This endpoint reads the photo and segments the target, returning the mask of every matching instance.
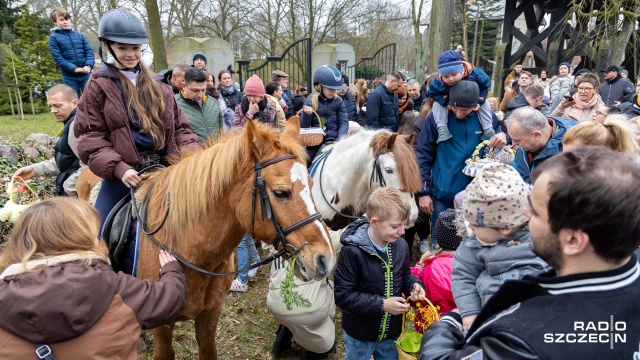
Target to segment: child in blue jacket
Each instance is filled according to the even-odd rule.
[[[437,125],[438,133],[437,144],[452,138],[452,136],[448,128],[448,113],[447,106],[456,106],[456,104],[449,103],[448,94],[450,89],[457,83],[462,80],[472,81],[477,83],[480,91],[480,95],[477,108],[473,110],[479,110],[479,120],[483,131],[481,136],[482,140],[489,140],[495,133],[492,126],[492,111],[489,104],[486,101],[491,81],[490,77],[482,70],[475,67],[466,61],[462,61],[458,52],[450,50],[442,53],[438,59],[438,75],[430,84],[427,96],[433,98],[434,102],[432,111]]]
[[[75,91],[79,99],[80,98],[95,63],[94,52],[84,35],[71,29],[70,14],[63,8],[54,8],[51,13],[50,17],[55,27],[51,29],[52,32],[49,38],[49,49],[54,60],[61,70],[63,84],[71,86]]]

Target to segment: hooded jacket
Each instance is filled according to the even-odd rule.
[[[549,266],[531,251],[531,237],[528,231],[518,231],[493,246],[486,246],[480,243],[475,235],[463,241],[455,253],[452,270],[452,292],[459,310],[462,317],[479,313],[482,307],[498,290],[505,281],[521,279],[526,275],[537,275],[549,270]]]
[[[221,86],[218,89],[220,94],[223,98],[227,105],[227,108],[231,109],[235,109],[237,105],[241,103],[243,98],[242,93],[232,85],[228,89]]]
[[[79,67],[81,68],[85,66],[93,67],[95,63],[94,52],[84,35],[71,29],[65,30],[56,27],[52,28],[48,46],[52,56],[55,62],[60,68],[62,75],[80,77],[90,75],[82,73],[75,73],[74,70]]]
[[[479,88],[479,95],[478,104],[483,105],[487,99],[489,89],[491,85],[491,78],[482,70],[463,60],[463,65],[462,80],[471,81],[475,82]],[[436,102],[446,108],[448,105],[448,98],[449,92],[454,85],[450,86],[444,83],[440,75],[435,78],[431,82],[426,96],[431,98]]]
[[[94,73],[89,81],[79,102],[74,125],[75,134],[77,138],[78,154],[82,162],[86,163],[94,174],[105,180],[120,180],[127,170],[135,168],[140,160],[140,156],[136,148],[128,114],[124,104],[122,94],[116,83],[117,76],[112,69],[106,68]],[[181,146],[188,146],[198,149],[198,138],[191,130],[189,121],[176,102],[170,87],[159,83],[165,107],[163,120],[165,141],[165,151],[167,155],[177,154]]]
[[[167,69],[163,70],[155,75],[156,80],[160,82],[170,86],[171,87],[174,94],[178,94],[180,91],[180,89],[175,87],[171,84],[170,79],[172,78],[173,72],[173,68],[169,69]]]
[[[635,93],[635,85],[628,79],[623,78],[619,73],[617,77],[611,80],[606,80],[600,87],[599,93],[601,98],[605,104],[610,107],[614,106],[614,102],[622,101],[623,97]]]
[[[568,91],[572,87],[574,83],[573,79],[569,76],[558,76],[555,81],[552,82],[549,89],[550,91],[550,98],[555,100],[556,96],[560,93]]]
[[[571,119],[559,117],[551,117],[550,119],[554,121],[554,132],[552,136],[541,151],[531,161],[529,158],[529,153],[521,147],[518,147],[515,157],[515,167],[525,182],[530,183],[530,175],[537,166],[550,157],[558,153],[562,152],[563,148],[562,141],[564,134],[572,127],[578,124],[578,122]]]
[[[381,341],[387,339],[394,339],[401,334],[402,315],[393,315],[383,311],[383,303],[386,298],[408,296],[414,284],[418,283],[424,288],[422,282],[411,273],[408,244],[400,237],[395,242],[386,244],[388,261],[383,260],[373,245],[368,234],[369,224],[367,218],[361,218],[349,225],[344,232],[341,238],[342,247],[334,277],[334,293],[336,305],[342,309],[342,328],[352,337],[362,341]]]
[[[0,277],[0,306],[3,314],[0,320],[0,359],[36,359],[34,343],[47,344],[57,359],[122,359],[135,360],[137,353],[137,341],[143,329],[151,329],[174,321],[184,306],[186,295],[186,280],[177,261],[168,262],[160,271],[160,281],[143,280],[121,273],[115,273],[106,261],[94,258],[88,268],[77,254],[66,254],[48,258],[48,265],[39,273],[25,273],[22,264],[15,264],[7,268]]]
[[[336,95],[331,99],[327,99],[321,95],[318,95],[318,109],[316,109],[317,114],[324,119],[325,131],[325,139],[331,138],[336,140],[347,133],[348,129],[348,122],[347,109],[342,98]],[[315,114],[308,115],[304,111],[301,112],[300,123],[300,128],[316,127],[320,127],[319,120]],[[304,104],[308,106],[312,107],[312,98],[307,98]]]
[[[640,106],[637,101],[638,100],[638,96],[639,95],[635,94],[630,97],[629,102],[625,102],[621,104],[618,108],[618,112],[623,114],[629,118],[640,116]]]
[[[198,137],[200,142],[204,143],[212,136],[217,138],[223,130],[223,124],[222,113],[216,99],[206,96],[202,99],[202,107],[195,101],[185,96],[183,90],[174,97],[178,105],[185,113],[190,123],[192,130]]]

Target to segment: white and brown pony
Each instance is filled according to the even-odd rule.
[[[244,234],[251,233],[254,239],[271,244],[278,238],[283,238],[288,250],[296,249],[298,256],[296,275],[305,280],[325,278],[335,264],[335,256],[326,227],[318,215],[311,193],[311,181],[306,170],[305,151],[298,143],[299,121],[288,121],[283,134],[265,125],[249,121],[245,127],[203,150],[184,155],[167,168],[153,173],[143,184],[138,191],[148,203],[141,211],[146,211],[145,224],[147,230],[161,228],[152,236],[165,246],[197,267],[219,274],[234,271],[233,255]],[[200,359],[217,359],[217,352],[215,341],[217,325],[226,296],[234,276],[213,276],[205,274],[183,265],[187,281],[187,300],[178,320],[194,319]],[[158,255],[160,248],[148,236],[141,233],[136,277],[158,279],[159,267]],[[174,359],[175,355],[172,346],[173,324],[154,329],[156,348],[154,359]],[[263,192],[253,190],[262,187]]]
[[[361,130],[335,143],[330,153],[321,158],[314,166],[312,172],[313,185],[312,192],[317,207],[329,228],[336,230],[344,228],[357,217],[364,213],[367,200],[372,191],[381,186],[388,186],[399,189],[409,198],[412,211],[405,227],[411,227],[418,216],[418,209],[413,194],[421,188],[421,178],[416,156],[411,144],[414,136],[404,136],[384,130]]]

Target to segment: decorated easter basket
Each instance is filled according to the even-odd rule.
[[[478,145],[470,158],[465,161],[466,164],[462,171],[466,176],[476,177],[480,170],[484,168],[486,165],[499,162],[505,164],[509,164],[515,160],[515,151],[510,145],[499,149],[489,148],[489,140],[485,140]],[[485,151],[485,155],[481,158],[480,154],[481,150],[487,146],[488,151]]]
[[[420,347],[422,339],[422,333],[416,331],[412,329],[405,329],[405,316],[408,316],[414,322],[419,321],[423,324],[416,324],[425,329],[430,325],[440,319],[438,308],[433,305],[427,298],[422,297],[416,304],[415,310],[410,309],[410,310],[403,314],[402,325],[402,331],[396,342],[396,347],[399,360],[416,360]],[[416,320],[416,313],[420,313],[420,320]],[[410,296],[406,298],[409,300]]]
[[[304,146],[315,146],[320,145],[323,141],[325,133],[323,129],[322,118],[316,113],[318,112],[312,111],[317,117],[321,123],[321,127],[317,128],[301,128],[299,138],[300,143]],[[297,114],[298,116],[302,112],[302,108]]]
[[[10,182],[6,186],[6,192],[10,195],[10,199],[6,202],[4,206],[0,211],[0,221],[8,221],[12,223],[15,223],[22,212],[31,205],[35,203],[39,200],[36,193],[29,185],[26,181],[19,176],[13,176]]]

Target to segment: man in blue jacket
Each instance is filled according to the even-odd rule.
[[[394,71],[387,76],[386,82],[375,89],[368,97],[366,109],[366,125],[371,128],[376,129],[385,128],[395,132],[399,128],[398,98],[395,92],[398,88],[404,84],[404,75],[398,71]]]
[[[416,149],[416,153],[421,172],[423,187],[418,193],[420,210],[431,216],[432,244],[433,248],[438,242],[433,231],[439,213],[449,208],[453,208],[453,201],[456,194],[464,189],[471,182],[472,178],[462,173],[466,160],[471,157],[476,147],[481,141],[482,129],[477,112],[479,108],[478,102],[479,92],[478,84],[472,81],[463,80],[454,85],[449,92],[448,119],[449,129],[453,137],[447,141],[437,144],[438,132],[434,116],[430,113],[424,123]],[[496,133],[490,140],[490,147],[501,147],[506,145],[506,135],[501,132],[498,119],[493,114],[493,128]]]
[[[537,110],[529,106],[526,106],[515,110],[507,120],[507,128],[513,144],[518,146],[515,161],[515,167],[522,177],[525,182],[530,183],[530,175],[537,166],[547,159],[563,150],[562,141],[565,132],[579,122],[567,118],[555,117],[547,118]]]
[[[94,52],[84,35],[71,29],[70,15],[64,8],[54,8],[51,13],[50,17],[55,26],[49,38],[49,49],[56,64],[60,67],[63,83],[72,87],[75,91],[78,98],[80,98],[95,63]]]

